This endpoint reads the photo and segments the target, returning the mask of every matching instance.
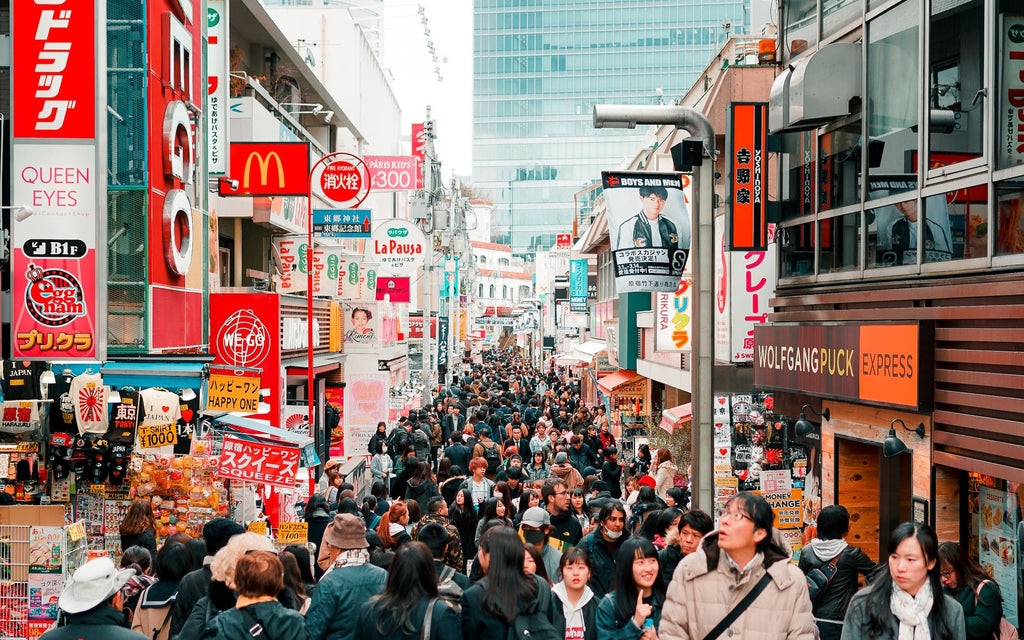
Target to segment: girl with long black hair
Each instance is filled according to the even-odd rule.
[[[984,568],[971,558],[961,546],[953,542],[943,542],[938,548],[940,575],[946,594],[955,598],[964,610],[965,630],[968,640],[987,640],[997,636],[1003,613],[1001,592],[998,585],[989,577]]]
[[[455,496],[453,500],[449,505],[449,519],[451,523],[459,532],[464,557],[468,560],[476,556],[475,534],[477,530],[478,516],[473,500],[471,490],[462,488]]]
[[[870,586],[863,589],[852,600],[845,617],[842,636],[846,640],[965,640],[964,612],[954,598],[943,594],[942,588],[936,535],[929,525],[907,522],[898,526],[890,537],[888,545],[888,562],[875,575]]]
[[[428,548],[420,542],[409,542],[398,549],[391,564],[384,592],[373,597],[363,606],[356,631],[355,640],[460,640],[463,636],[458,615],[452,605],[439,598],[437,578],[433,558]],[[427,616],[430,616],[429,636],[425,631]]]
[[[481,508],[479,521],[475,533],[475,541],[478,545],[486,523],[492,520],[499,520],[511,527],[512,522],[508,515],[505,504],[501,499],[492,497],[485,502]]]
[[[657,547],[647,539],[635,537],[623,542],[616,556],[615,588],[603,597],[598,606],[596,618],[597,633],[600,640],[656,640],[667,589],[662,581]]]

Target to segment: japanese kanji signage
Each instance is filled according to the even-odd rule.
[[[368,196],[370,188],[370,178],[367,165],[359,156],[339,152],[332,155],[316,165],[310,178],[310,184],[318,189],[325,199],[338,208],[357,208]]]
[[[308,522],[281,522],[278,531],[278,541],[281,545],[298,544],[305,544],[308,536]]]
[[[97,250],[97,210],[106,213],[105,171],[97,171],[97,97],[105,94],[105,46],[98,46],[97,30],[106,26],[93,0],[25,0],[11,6],[12,96],[13,141],[12,150],[11,274],[13,302],[12,355],[20,359],[103,359],[106,351],[98,325]]]
[[[369,173],[372,189],[376,191],[416,190],[418,182],[422,182],[421,173],[421,160],[415,156],[367,156],[365,160]]]
[[[374,224],[371,239],[366,243],[365,258],[380,265],[379,273],[385,275],[411,275],[423,264],[428,246],[423,232],[414,223],[401,219],[393,218],[380,221]]]
[[[615,270],[617,292],[675,292],[688,260],[691,239],[689,210],[684,195],[681,174],[636,172],[602,172],[607,211],[609,235]]]
[[[586,312],[588,308],[587,304],[588,296],[587,292],[588,280],[588,261],[585,259],[574,259],[570,261],[570,281],[569,285],[570,305],[570,310],[576,312]]]
[[[413,123],[411,127],[411,155],[417,159],[420,169],[416,178],[416,189],[423,189],[423,177],[422,168],[425,163],[425,153],[424,148],[425,144],[424,123]]]
[[[157,425],[141,425],[138,429],[138,440],[140,448],[154,448],[173,445],[177,443],[177,430],[175,424],[161,424]]]
[[[731,222],[728,245],[734,250],[765,250],[767,243],[766,197],[767,177],[767,103],[730,103],[726,150],[728,155],[727,202],[731,210]]]
[[[220,196],[306,196],[308,188],[309,158],[309,142],[232,142],[230,146],[230,164],[229,177],[238,184],[237,188],[232,187],[231,181],[225,180],[219,181]]]
[[[567,251],[571,249],[572,243],[572,238],[571,234],[556,234],[556,244],[555,249],[559,251]]]
[[[207,404],[207,410],[234,412],[253,414],[258,412],[260,385],[260,379],[258,375],[211,374],[208,381]]]
[[[388,296],[388,300],[392,303],[408,303],[410,300],[410,276],[400,277],[392,276],[377,278],[376,298],[379,302],[385,300],[385,296]]]
[[[768,224],[768,247],[766,251],[731,251],[727,249],[724,228],[725,224],[724,215],[715,220],[715,356],[718,361],[737,363],[752,362],[754,355],[754,327],[767,322],[769,309],[768,302],[775,292],[776,281],[774,225]]]
[[[228,435],[224,441],[217,476],[233,480],[239,480],[285,488],[294,488],[296,484],[296,476],[299,466],[300,453],[298,448],[239,439]]]
[[[371,210],[365,209],[331,210],[314,209],[313,214],[313,232],[315,238],[343,238],[370,237],[371,229]]]
[[[228,26],[228,0],[207,0],[207,49],[206,53],[207,71],[207,146],[208,170],[210,175],[225,175],[228,169],[228,142],[229,138],[228,125],[229,79]]]
[[[281,399],[282,395],[280,298],[277,294],[265,293],[212,293],[210,297],[210,349],[216,356],[214,364],[229,367],[258,368],[262,370],[260,376],[260,388],[268,390],[265,401],[272,408],[268,414],[258,414],[252,417],[268,419],[274,427],[281,426]]]

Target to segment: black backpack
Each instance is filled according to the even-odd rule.
[[[485,444],[481,444],[483,451],[483,456],[487,463],[487,474],[493,474],[497,472],[501,462],[500,452],[497,445],[493,443],[490,447]]]
[[[509,626],[507,640],[564,640],[565,634],[564,629],[560,631],[556,629],[548,617],[547,612],[551,605],[552,594],[546,583],[541,585],[537,577],[538,584],[537,606],[529,612],[517,615],[513,624]]]
[[[810,600],[814,603],[825,591],[837,573],[838,569],[838,563],[844,552],[841,552],[828,562],[812,569],[806,574],[806,579],[808,586]]]

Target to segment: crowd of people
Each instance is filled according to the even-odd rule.
[[[471,640],[631,640],[739,638],[945,640],[992,638],[1002,621],[1000,589],[958,545],[939,542],[928,525],[906,523],[895,529],[889,542],[887,562],[877,566],[859,549],[846,542],[850,515],[839,505],[821,510],[817,536],[803,551],[798,565],[773,525],[774,513],[762,496],[743,492],[729,500],[716,528],[709,514],[688,508],[689,496],[669,450],[643,451],[624,466],[603,410],[591,411],[580,404],[578,388],[552,367],[545,376],[511,353],[501,353],[471,372],[429,411],[415,413],[389,434],[384,423],[370,441],[372,490],[361,502],[329,462],[320,486],[304,507],[310,542],[278,550],[270,540],[222,517],[206,523],[201,540],[178,535],[151,545],[145,503],[140,500],[124,521],[121,569],[106,557],[89,561],[74,573],[60,598],[61,620],[44,640],[163,640],[203,638],[230,640]]]

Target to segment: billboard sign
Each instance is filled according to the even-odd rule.
[[[231,142],[229,180],[219,180],[219,191],[221,196],[306,196],[308,192],[309,156],[309,142]],[[237,181],[237,187],[232,187],[232,181]]]
[[[333,210],[313,209],[313,232],[314,238],[361,238],[370,237],[371,229],[371,210],[366,209]]]
[[[415,156],[367,156],[365,160],[369,173],[371,189],[377,191],[397,191],[418,189],[417,184],[422,181],[421,176],[421,161]]]
[[[215,356],[213,364],[228,367],[260,369],[260,396],[271,407],[269,412],[250,416],[269,420],[272,426],[281,427],[282,382],[280,357],[281,351],[280,339],[281,329],[279,295],[271,293],[211,293],[210,298],[210,320],[211,350]]]
[[[767,245],[766,203],[767,199],[767,103],[731,103],[728,114],[729,119],[726,149],[728,154],[727,201],[731,216],[728,245],[734,250],[765,250]]]
[[[379,272],[384,275],[393,275],[398,276],[411,275],[423,264],[428,246],[423,232],[411,221],[395,218],[380,221],[374,224],[370,241],[366,243],[365,258],[380,265]]]
[[[570,261],[570,280],[569,284],[570,306],[571,311],[587,312],[587,307],[588,294],[588,263],[587,259],[574,259]]]

